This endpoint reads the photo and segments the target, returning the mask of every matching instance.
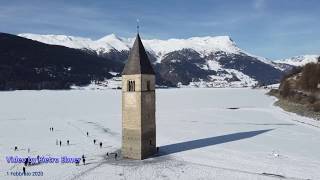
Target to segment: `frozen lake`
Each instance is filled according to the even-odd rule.
[[[160,148],[160,155],[143,161],[115,160],[111,158],[106,158],[106,153],[119,150],[121,146],[121,91],[113,90],[94,91],[89,90],[53,91],[24,91],[0,92],[0,179],[19,179],[26,178],[6,175],[11,172],[22,171],[23,164],[13,164],[6,161],[6,156],[44,156],[59,157],[63,156],[76,157],[86,156],[87,165],[63,164],[44,163],[27,167],[27,172],[41,171],[44,175],[36,179],[189,179],[320,179],[320,129],[300,122],[320,123],[284,111],[272,105],[275,99],[265,95],[265,90],[237,89],[160,89],[156,93],[157,103],[157,144]],[[103,143],[103,148],[93,144],[93,139]],[[56,145],[56,140],[62,140],[62,147]],[[49,127],[54,127],[54,132],[49,131]],[[19,147],[17,151],[13,151],[15,146]],[[70,145],[65,144],[70,139]],[[90,132],[88,137],[85,132]]]

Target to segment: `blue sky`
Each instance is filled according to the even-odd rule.
[[[320,54],[320,0],[191,0],[98,0],[0,0],[0,31],[14,34],[23,33],[60,34],[88,37],[93,39],[97,39],[108,34],[113,33],[125,37],[134,37],[136,30],[136,19],[139,18],[141,23],[141,34],[143,38],[157,38],[161,39],[176,38],[186,38],[194,36],[206,36],[229,35],[237,44],[241,48],[253,54],[273,59],[285,58],[297,55],[308,54]]]

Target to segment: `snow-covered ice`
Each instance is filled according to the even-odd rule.
[[[43,164],[27,167],[27,172],[38,171],[43,171],[44,175],[40,177],[26,177],[28,179],[225,179],[315,179],[320,179],[320,123],[282,110],[272,105],[276,98],[266,96],[264,90],[236,89],[220,88],[222,89],[163,89],[157,90],[157,143],[160,148],[159,156],[140,161],[106,159],[106,153],[119,150],[121,146],[121,90],[109,90],[31,91],[0,92],[0,179],[23,179],[24,177],[7,176],[6,172],[22,171],[22,164],[7,164],[5,156],[35,156],[40,155],[56,157],[65,156],[81,157],[83,153],[87,160],[87,165],[63,164]],[[93,144],[93,139],[103,143],[103,148]],[[62,140],[62,148],[56,145],[56,139]],[[312,122],[313,126],[300,122]],[[50,126],[54,127],[54,132],[49,131]],[[66,140],[70,140],[70,145],[66,145]],[[16,144],[18,151],[13,151]],[[30,147],[30,154],[26,151]],[[89,132],[88,138],[85,132]]]

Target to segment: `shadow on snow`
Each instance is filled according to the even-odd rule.
[[[156,156],[162,156],[175,153],[191,150],[209,146],[225,143],[239,140],[253,137],[266,132],[273,130],[274,129],[267,129],[265,130],[260,130],[254,131],[242,132],[230,134],[219,136],[206,138],[194,140],[183,142],[172,144],[161,146],[160,145],[159,152]]]

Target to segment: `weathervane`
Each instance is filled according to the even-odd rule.
[[[135,20],[137,21],[137,32],[139,35],[139,19]]]

